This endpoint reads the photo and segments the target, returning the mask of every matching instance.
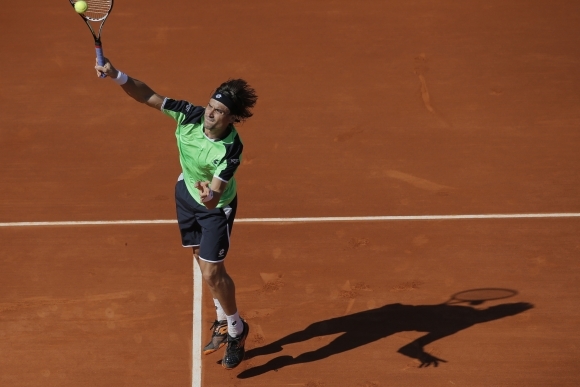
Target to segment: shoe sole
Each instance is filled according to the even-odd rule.
[[[225,344],[226,343],[221,343],[217,348],[209,350],[204,350],[203,354],[206,355],[213,353],[222,348]]]

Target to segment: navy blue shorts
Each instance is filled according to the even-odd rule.
[[[237,195],[231,203],[223,208],[217,208],[210,210],[195,201],[191,196],[183,180],[179,180],[176,185],[175,190],[175,197],[178,223],[183,247],[195,247],[199,246],[200,251],[199,254],[200,259],[210,262],[220,262],[224,260],[228,252],[230,245],[230,238],[237,207]]]

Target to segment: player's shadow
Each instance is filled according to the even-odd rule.
[[[399,353],[418,360],[421,367],[438,366],[439,362],[447,362],[424,351],[425,346],[437,340],[477,324],[495,320],[520,313],[532,308],[532,304],[522,302],[501,304],[485,308],[478,308],[470,306],[442,304],[432,305],[418,305],[390,304],[374,309],[313,323],[305,329],[288,335],[270,344],[246,351],[246,359],[254,358],[283,351],[282,347],[289,344],[306,341],[316,337],[343,333],[328,344],[313,351],[303,353],[296,357],[285,355],[276,357],[264,364],[249,368],[239,374],[238,378],[250,378],[291,365],[316,361],[362,346],[399,332],[410,331],[426,332],[426,334],[398,349]]]

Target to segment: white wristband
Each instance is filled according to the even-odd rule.
[[[203,203],[207,202],[213,199],[213,195],[214,193],[210,188],[209,191],[208,195],[204,198],[202,200]]]
[[[128,80],[128,75],[120,71],[118,71],[118,74],[116,78],[113,78],[113,81],[117,83],[118,85],[122,85],[126,83]]]

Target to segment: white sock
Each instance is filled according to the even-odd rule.
[[[243,323],[237,311],[235,314],[230,316],[226,316],[228,324],[228,334],[233,337],[236,337],[242,333],[244,328],[243,327]]]
[[[213,299],[216,310],[217,318],[218,321],[226,320],[226,314],[218,300],[218,299],[213,298],[215,299]]]

